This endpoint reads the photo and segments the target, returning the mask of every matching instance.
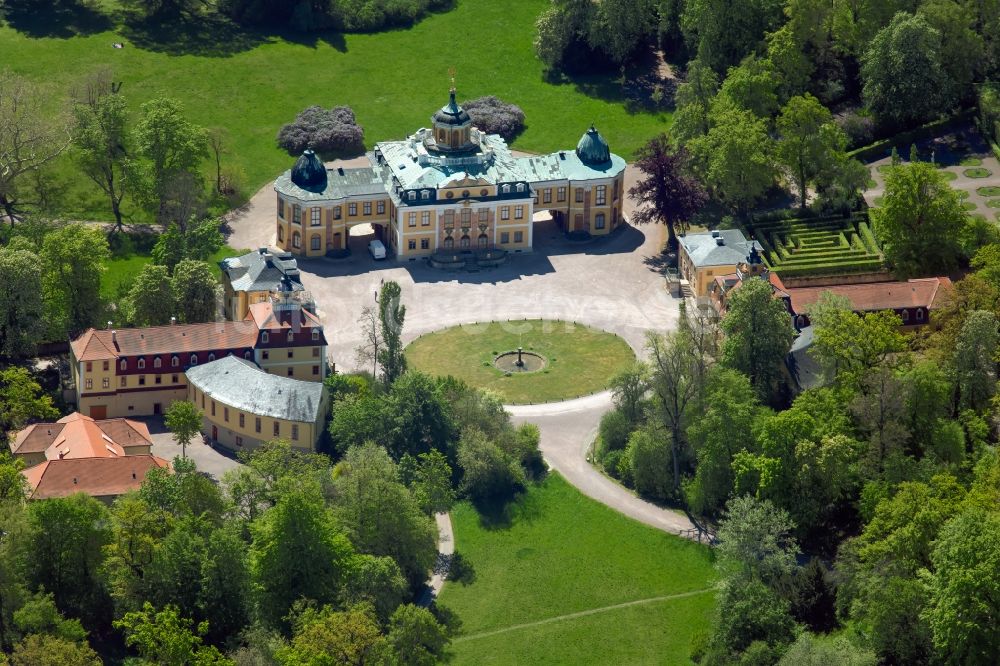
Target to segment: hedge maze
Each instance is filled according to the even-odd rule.
[[[884,269],[884,258],[864,215],[850,218],[840,217],[756,221],[749,225],[747,230],[763,247],[765,264],[782,277],[815,276],[872,272]]]

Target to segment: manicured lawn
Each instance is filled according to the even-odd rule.
[[[48,14],[20,32],[9,26],[0,26],[0,50],[3,66],[49,86],[55,110],[63,107],[59,99],[86,73],[104,65],[112,67],[132,108],[158,95],[181,99],[190,119],[205,127],[225,127],[230,135],[228,163],[244,173],[247,196],[292,164],[294,160],[274,145],[278,128],[308,105],[351,105],[364,128],[367,147],[379,140],[402,137],[429,123],[430,115],[447,101],[449,67],[455,67],[460,100],[493,94],[524,108],[527,128],[512,145],[532,152],[574,147],[591,122],[595,122],[615,152],[629,159],[638,147],[668,126],[669,112],[629,106],[618,74],[548,82],[533,51],[534,21],[549,4],[548,0],[460,0],[454,9],[428,17],[411,28],[372,34],[281,35],[245,32],[231,35],[204,22],[194,22],[184,30],[169,25],[146,35],[103,18],[112,27],[71,37],[36,37],[63,32]],[[107,205],[95,187],[79,174],[68,156],[57,167],[63,217],[74,219],[109,219]],[[126,42],[123,49],[111,48],[118,41]],[[115,4],[109,1],[101,3],[109,11]]]
[[[644,526],[582,495],[554,473],[509,509],[509,523],[485,523],[468,503],[459,504],[452,513],[456,550],[472,571],[471,582],[447,582],[438,601],[459,616],[462,629],[453,646],[457,664],[688,664],[693,636],[706,633],[714,602],[713,592],[655,601],[503,631],[508,628],[634,601],[711,589],[715,579],[710,549]]]
[[[507,403],[546,402],[577,397],[606,388],[611,377],[635,359],[632,349],[623,339],[615,335],[573,323],[541,320],[528,320],[458,326],[425,335],[412,342],[405,351],[410,366],[433,375],[458,377],[475,386],[496,391]],[[492,365],[496,355],[515,349],[519,346],[542,355],[547,361],[546,367],[538,372],[505,374]]]
[[[958,173],[951,171],[941,171],[941,174],[945,181],[952,181],[958,178]]]
[[[125,257],[114,257],[105,264],[106,270],[101,277],[101,287],[102,295],[106,298],[115,298],[120,285],[129,283],[142,268],[153,259],[147,254],[140,254],[136,253]],[[246,254],[247,250],[236,250],[225,245],[207,260],[212,266],[214,272],[221,277],[221,270],[216,263],[228,257]]]
[[[978,194],[984,197],[995,197],[1000,196],[1000,186],[984,186],[976,189]]]
[[[988,177],[993,174],[989,169],[982,167],[971,167],[963,170],[963,174],[967,177],[972,178],[984,178]]]
[[[975,157],[965,157],[958,163],[962,166],[969,167],[978,167],[982,165],[982,159]]]

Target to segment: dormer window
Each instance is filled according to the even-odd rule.
[[[190,358],[190,365],[197,365],[198,363],[198,357],[196,354],[192,354]]]
[[[312,329],[312,340],[315,340],[313,341],[319,340],[320,336],[320,333],[318,329],[314,329],[313,331]]]
[[[408,192],[408,198],[410,201],[414,201],[416,197],[416,193],[412,191]]]
[[[171,366],[173,367],[177,367],[180,365],[179,360],[179,356],[178,358],[176,355],[172,357],[171,362]]]
[[[916,320],[919,321],[923,321],[924,319],[925,313],[923,308],[918,308],[916,311]]]
[[[268,343],[269,341],[269,334],[267,331],[263,331],[261,335],[261,339],[262,343]]]
[[[421,193],[421,199],[424,200],[429,200],[430,198],[430,191],[424,189]]]
[[[215,354],[214,353],[210,353],[208,356],[208,362],[211,362],[216,360]]]
[[[120,363],[120,369],[123,371],[127,369],[127,361],[123,358]]]
[[[153,362],[154,369],[155,368],[160,368],[161,366],[161,359],[158,357],[156,357]]]
[[[504,184],[501,188],[502,193],[507,194],[510,192],[510,187],[508,184]]]
[[[294,341],[294,332],[290,330],[287,334],[287,341],[290,342]]]
[[[525,187],[523,183],[518,183],[516,186],[517,192],[522,193],[525,191]]]
[[[245,359],[250,360],[251,358],[251,353],[248,349],[248,351],[245,351],[244,356]]]
[[[141,371],[141,369],[145,369],[146,365],[145,360],[141,357],[138,361],[138,367]]]

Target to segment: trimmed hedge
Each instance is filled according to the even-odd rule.
[[[920,140],[932,137],[954,124],[965,123],[976,115],[975,109],[966,109],[950,117],[930,122],[911,130],[880,140],[868,145],[848,152],[847,155],[864,163],[874,161],[889,156],[893,147],[902,145],[907,146]]]

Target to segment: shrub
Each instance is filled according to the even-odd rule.
[[[872,142],[875,133],[874,122],[871,117],[859,114],[855,111],[850,111],[837,118],[837,123],[847,136],[849,145],[853,147],[864,146]]]
[[[505,140],[510,140],[524,129],[525,114],[521,108],[513,104],[506,103],[494,96],[487,96],[464,102],[462,106],[472,119],[474,125],[484,132],[501,135]]]
[[[601,440],[603,444],[602,451],[611,451],[624,449],[628,443],[629,435],[631,431],[631,425],[625,415],[619,409],[614,409],[604,414],[600,421],[599,432]]]
[[[615,478],[620,478],[619,470],[621,460],[624,454],[624,450],[607,450],[602,457],[602,466],[606,473]]]
[[[487,502],[510,499],[513,495],[524,487],[526,479],[520,463],[475,427],[464,432],[458,445],[458,463],[463,472],[462,490],[472,500],[478,502]]]
[[[632,434],[627,447],[628,456],[631,466],[631,474],[636,491],[643,495],[659,499],[667,499],[671,493],[671,453],[666,433],[649,429],[641,429]]]
[[[291,155],[297,155],[307,148],[311,148],[320,153],[341,152],[360,152],[364,149],[363,129],[357,122],[353,111],[350,107],[342,106],[326,109],[314,104],[299,113],[294,121],[283,126],[277,134],[277,144]]]

